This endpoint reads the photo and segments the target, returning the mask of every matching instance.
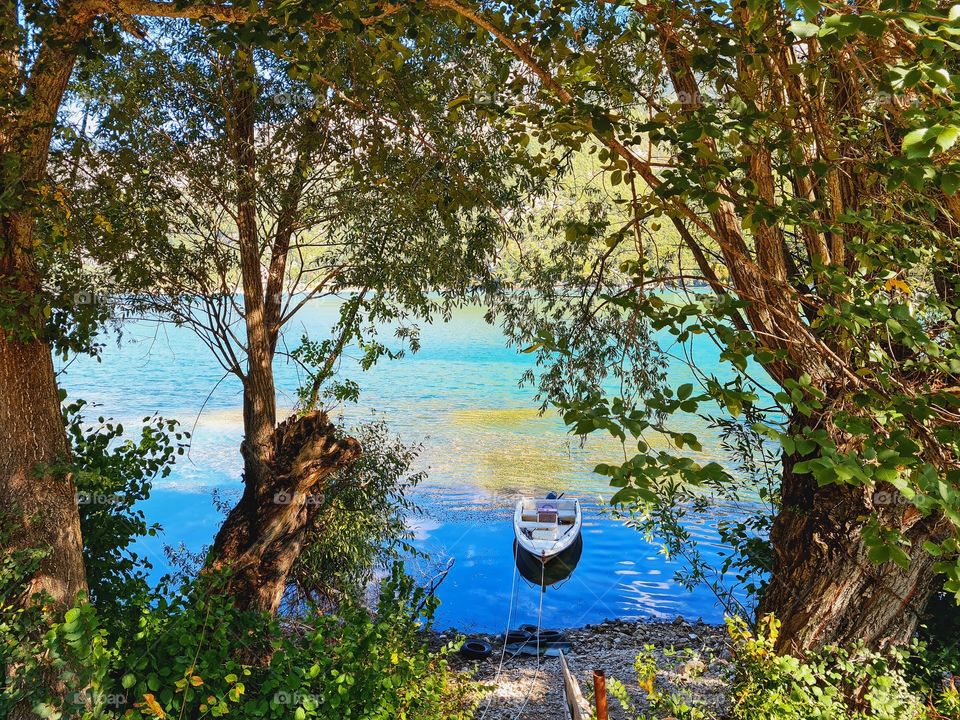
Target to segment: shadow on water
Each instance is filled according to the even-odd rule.
[[[515,539],[513,550],[518,571],[523,578],[533,585],[538,586],[545,592],[547,587],[559,585],[569,579],[580,560],[583,549],[583,535],[578,535],[575,541],[567,548],[544,563],[539,557],[520,547]]]

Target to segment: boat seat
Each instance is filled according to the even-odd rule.
[[[519,523],[519,528],[532,531],[545,530],[554,530],[557,526],[552,523],[542,523],[535,521],[523,521]]]
[[[550,527],[533,529],[531,533],[532,540],[556,540],[560,537],[556,526],[548,526]]]
[[[558,514],[558,523],[568,525],[574,523],[576,519],[576,512],[573,508],[569,510],[561,510]],[[538,523],[538,517],[537,513],[522,513],[521,518],[522,522]]]

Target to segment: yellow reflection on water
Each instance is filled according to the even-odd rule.
[[[591,438],[583,448],[578,438],[566,434],[562,422],[554,415],[541,416],[535,408],[515,407],[511,408],[478,408],[454,410],[446,413],[454,446],[465,451],[456,458],[465,482],[502,494],[526,494],[550,490],[565,491],[600,491],[606,488],[606,482],[591,472],[595,464],[604,458],[623,456],[619,442],[613,439]],[[433,466],[442,471],[448,468]]]
[[[606,478],[592,473],[598,463],[618,464],[625,460],[625,447],[619,440],[605,433],[592,434],[584,440],[568,434],[561,420],[553,414],[540,415],[535,408],[525,407],[486,408],[453,409],[443,412],[444,430],[433,446],[427,448],[432,477],[440,483],[457,486],[472,485],[500,495],[523,494],[553,490],[572,493],[609,495],[613,492]],[[703,464],[719,458],[718,448],[706,446],[700,452],[686,448],[679,452]],[[656,433],[648,433],[645,438],[652,451],[664,450],[678,452],[668,437]],[[635,442],[627,441],[626,457],[636,454]]]

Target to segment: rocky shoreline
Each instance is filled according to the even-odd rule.
[[[563,630],[565,638],[571,645],[569,652],[564,652],[571,670],[576,677],[585,696],[592,696],[594,668],[604,670],[610,686],[612,679],[621,682],[634,707],[634,715],[626,715],[618,701],[609,693],[610,718],[616,720],[635,717],[647,708],[646,691],[639,687],[635,662],[639,654],[648,653],[657,663],[656,688],[667,693],[676,693],[702,704],[714,713],[722,715],[726,709],[729,684],[728,639],[725,627],[697,622],[691,623],[679,617],[671,622],[635,622],[616,620]],[[556,657],[543,657],[539,665],[535,656],[521,655],[504,661],[502,670],[497,674],[503,643],[502,635],[471,634],[469,638],[484,640],[493,646],[493,654],[485,660],[468,660],[455,653],[450,656],[450,667],[464,672],[486,687],[476,717],[486,720],[534,720],[564,717],[560,660]],[[463,636],[452,630],[435,633],[434,643],[438,647]]]

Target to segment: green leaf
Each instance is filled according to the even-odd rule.
[[[891,560],[900,567],[905,570],[909,569],[910,561],[909,555],[901,548],[895,546],[890,548]]]
[[[951,125],[943,128],[937,135],[936,142],[942,151],[946,151],[955,144],[958,138],[960,138],[960,126],[955,126]]]
[[[960,173],[945,172],[941,175],[940,182],[940,186],[946,195],[953,195],[960,191]]]
[[[461,95],[451,100],[447,105],[447,109],[452,110],[468,102],[472,99],[470,95]]]
[[[929,150],[924,150],[923,146],[926,140],[928,128],[919,128],[910,132],[903,138],[902,145],[903,152],[909,157],[917,157],[929,155]]]
[[[882,564],[886,562],[890,559],[890,549],[884,545],[875,545],[868,548],[868,556],[871,561],[876,564]]]
[[[794,21],[788,27],[789,31],[799,38],[809,38],[817,35],[820,30],[820,27],[810,22]]]

